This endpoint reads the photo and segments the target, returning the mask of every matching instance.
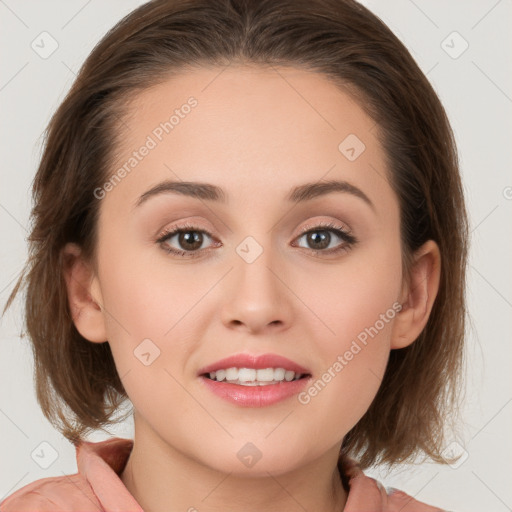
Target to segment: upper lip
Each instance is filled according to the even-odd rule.
[[[204,367],[199,370],[199,375],[206,374],[221,369],[225,369],[234,367],[239,368],[252,368],[256,369],[277,368],[282,368],[288,371],[293,371],[297,374],[309,374],[307,369],[285,357],[269,353],[256,355],[244,353],[240,353],[222,359]]]

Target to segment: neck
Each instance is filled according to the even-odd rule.
[[[205,465],[170,446],[152,431],[143,429],[138,437],[136,430],[134,446],[121,477],[124,485],[146,512],[186,511],[191,512],[227,512],[243,510],[249,512],[265,510],[265,512],[314,510],[318,512],[342,512],[347,498],[337,467],[338,446],[321,458],[312,461],[298,468],[275,476],[268,472],[262,476],[255,477],[241,476],[234,472],[224,473]]]

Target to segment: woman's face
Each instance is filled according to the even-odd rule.
[[[202,464],[227,472],[278,473],[307,463],[331,450],[335,459],[342,439],[368,409],[380,385],[390,351],[402,285],[398,200],[390,187],[375,124],[352,99],[319,74],[290,68],[233,67],[192,70],[141,93],[130,107],[130,115],[123,119],[123,134],[112,179],[96,193],[100,202],[97,262],[94,296],[102,306],[106,333],[120,377],[136,411],[136,436],[154,436]],[[229,385],[206,380],[201,370],[225,358],[242,354],[253,356],[271,354],[284,357],[307,370],[307,376],[298,382],[253,386],[231,385],[227,396],[221,396]],[[261,364],[277,368],[287,364],[266,360]],[[338,188],[323,188],[322,183],[340,181]],[[197,190],[181,182],[205,185]],[[166,236],[175,229],[183,229],[185,233]],[[226,363],[226,367],[251,365]],[[243,371],[244,380],[254,374]]]

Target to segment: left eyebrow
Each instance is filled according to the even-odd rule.
[[[212,184],[200,182],[191,182],[167,180],[156,185],[141,195],[138,200],[135,206],[139,206],[150,198],[157,195],[165,193],[175,193],[202,200],[221,202],[226,204],[228,197],[222,188]],[[294,187],[286,197],[287,202],[298,203],[308,201],[334,192],[347,193],[357,197],[362,200],[375,211],[375,207],[373,203],[365,193],[357,187],[345,181],[335,180],[309,183]]]
[[[367,195],[362,190],[346,181],[336,180],[332,180],[328,181],[323,181],[312,183],[308,183],[296,187],[292,189],[287,198],[291,202],[297,203],[310,200],[322,196],[335,192],[346,193],[350,194],[362,200],[375,211],[375,207],[373,203]]]

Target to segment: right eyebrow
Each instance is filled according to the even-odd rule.
[[[211,184],[206,183],[178,181],[166,180],[156,185],[141,195],[137,201],[136,206],[139,206],[153,196],[165,193],[176,193],[198,199],[222,202],[226,202],[226,196],[224,192],[221,188]]]

